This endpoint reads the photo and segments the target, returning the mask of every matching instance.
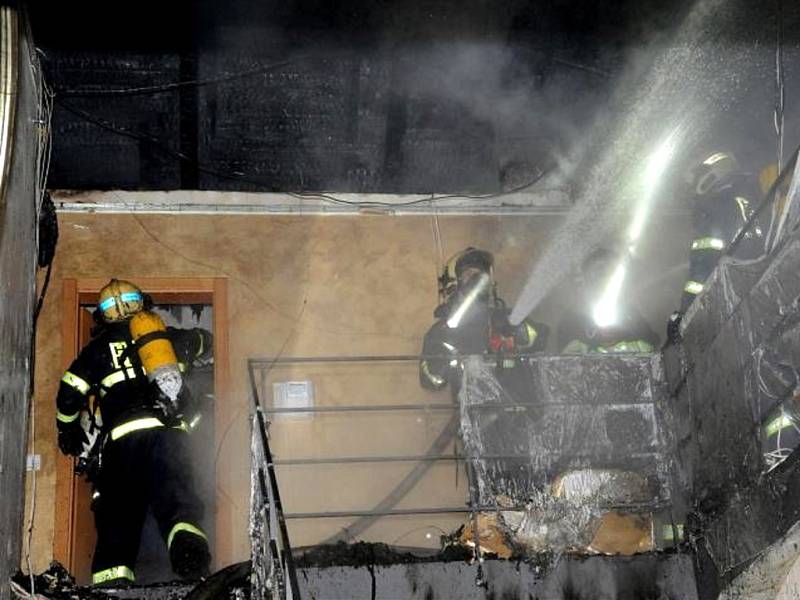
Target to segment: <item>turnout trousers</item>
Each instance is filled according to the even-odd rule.
[[[145,518],[150,507],[170,553],[173,571],[183,576],[195,575],[208,567],[209,557],[206,537],[200,526],[204,506],[196,492],[188,450],[188,434],[182,430],[165,426],[154,418],[134,421],[134,427],[141,423],[149,424],[151,428],[134,429],[128,424],[113,429],[103,451],[103,463],[98,479],[93,507],[97,534],[97,542],[92,562],[93,584],[98,585],[113,581],[135,581],[134,570]],[[187,568],[186,547],[190,555]]]

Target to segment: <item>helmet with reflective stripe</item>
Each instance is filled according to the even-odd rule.
[[[493,264],[493,255],[489,252],[469,247],[457,256],[454,267],[455,276],[458,280],[469,269],[475,269],[490,275]]]
[[[716,192],[729,183],[740,169],[739,165],[733,154],[726,152],[717,152],[708,156],[698,165],[692,169],[689,178],[694,194],[701,196]]]
[[[441,298],[445,300],[455,292],[459,285],[464,283],[464,277],[476,271],[486,273],[492,279],[493,256],[490,252],[469,247],[451,257],[447,262],[439,279],[439,290]]]
[[[143,292],[135,285],[125,280],[112,279],[109,283],[100,290],[98,308],[106,322],[117,322],[125,320],[144,309],[145,300]]]

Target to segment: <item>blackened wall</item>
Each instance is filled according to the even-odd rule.
[[[678,478],[686,495],[689,528],[702,555],[707,559],[705,567],[712,567],[718,581],[708,578],[709,586],[725,584],[782,535],[800,516],[797,491],[800,487],[800,462],[796,451],[773,470],[764,455],[776,449],[777,436],[766,428],[784,408],[787,416],[797,420],[800,350],[800,224],[796,212],[787,221],[786,234],[773,252],[757,260],[742,261],[730,257],[717,267],[703,294],[696,299],[685,318],[683,343],[666,350],[665,360],[674,398],[677,447],[680,465]],[[797,430],[787,422],[780,445],[786,454],[798,446]]]
[[[10,170],[4,196],[0,201],[0,599],[9,598],[8,579],[18,569],[21,546],[23,509],[23,490],[31,381],[36,255],[36,154],[37,150],[36,107],[33,78],[30,67],[31,57],[24,32],[15,40],[18,52],[16,74],[18,85],[16,97]]]
[[[428,3],[402,3],[233,0],[222,11],[215,2],[177,2],[173,7],[146,0],[133,11],[91,3],[82,7],[34,9],[34,24],[56,100],[51,187],[78,189],[130,189],[331,190],[353,192],[421,193],[430,192],[492,193],[519,187],[566,165],[574,144],[585,144],[589,128],[627,64],[625,51],[678,21],[686,2],[620,2],[611,7],[589,2],[547,4],[439,1]]]

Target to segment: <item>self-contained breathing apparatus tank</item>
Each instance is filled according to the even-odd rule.
[[[174,415],[178,409],[178,397],[183,385],[183,380],[174,348],[166,332],[166,327],[162,319],[155,313],[148,311],[140,311],[131,317],[129,325],[131,334],[142,366],[149,380],[156,383],[157,387],[169,401],[170,406],[161,406],[169,415]]]

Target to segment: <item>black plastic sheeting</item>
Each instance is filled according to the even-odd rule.
[[[590,545],[594,524],[609,509],[652,512],[667,506],[672,497],[667,422],[662,415],[665,389],[661,380],[660,356],[600,356],[523,358],[514,368],[496,368],[496,360],[473,356],[466,361],[460,395],[462,440],[471,465],[471,475],[478,489],[471,501],[482,507],[497,507],[511,539],[529,552],[563,552]]]
[[[800,383],[800,239],[795,180],[791,190],[789,215],[774,250],[760,259],[745,261],[729,256],[722,261],[684,319],[682,344],[666,349],[665,358],[666,371],[675,410],[675,432],[678,454],[680,494],[687,498],[692,535],[715,566],[723,583],[747,566],[760,553],[783,534],[800,517],[800,471],[796,450],[799,439],[796,399]],[[767,431],[767,425],[782,415],[787,418],[781,443]],[[787,459],[776,465],[776,449]]]
[[[664,497],[669,496],[666,479],[661,480],[661,467],[664,463],[665,436],[657,414],[658,384],[653,379],[653,362],[657,357],[588,356],[528,358],[523,365],[511,369],[499,370],[479,358],[467,360],[460,399],[462,410],[462,436],[471,458],[477,459],[482,485],[492,489],[484,489],[482,501],[490,501],[492,495],[501,494],[523,500],[535,489],[569,470],[591,468],[634,470],[652,478]]]
[[[19,563],[22,533],[24,480],[27,446],[28,416],[31,382],[37,232],[36,180],[37,132],[35,125],[37,106],[27,44],[22,26],[20,32],[18,67],[18,91],[14,121],[14,139],[8,183],[4,197],[0,202],[0,541],[0,600],[9,598],[8,582],[10,574],[16,572]]]

